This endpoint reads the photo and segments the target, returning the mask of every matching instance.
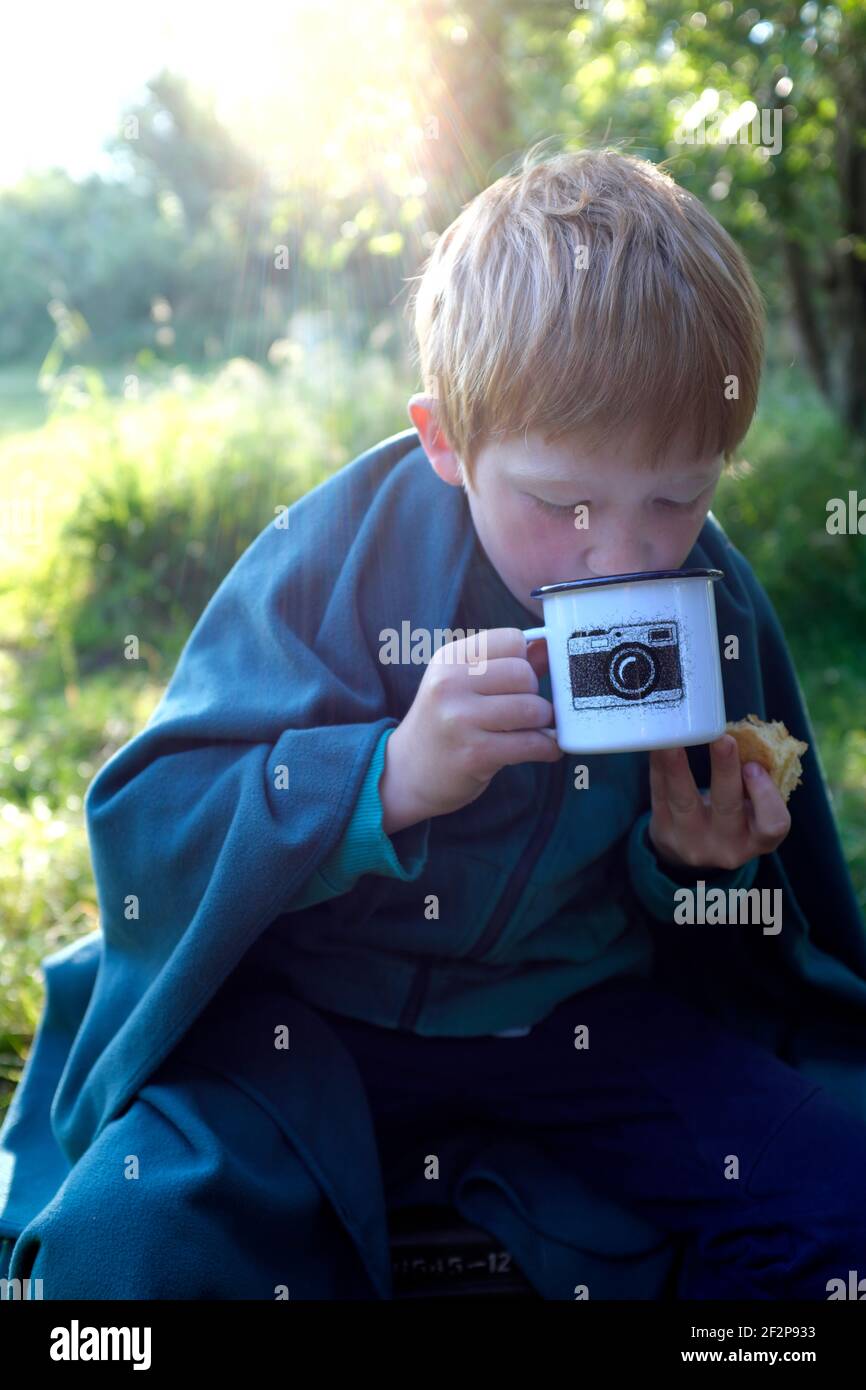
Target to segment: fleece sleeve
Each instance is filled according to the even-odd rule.
[[[412,881],[419,876],[427,860],[431,820],[427,819],[398,831],[389,837],[382,829],[383,810],[379,792],[379,782],[383,770],[387,740],[394,731],[393,727],[385,730],[375,747],[368,771],[361,785],[351,818],[340,841],[304,884],[297,897],[288,906],[289,913],[348,892],[362,874],[374,874]]]
[[[735,889],[749,889],[754,882],[759,862],[757,857],[749,860],[736,870],[702,869],[690,866],[682,868],[666,864],[663,868],[648,833],[652,810],[646,810],[635,822],[629,835],[627,849],[627,862],[630,881],[641,902],[654,917],[667,924],[673,923],[676,906],[675,893],[684,887],[694,887],[701,878],[708,888]]]

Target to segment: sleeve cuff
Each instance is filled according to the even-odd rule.
[[[667,924],[673,924],[677,901],[674,895],[684,887],[694,888],[699,880],[703,880],[708,888],[747,889],[751,887],[756,875],[759,861],[756,856],[735,870],[703,869],[690,866],[662,866],[648,834],[651,811],[646,811],[635,821],[628,839],[627,862],[630,881],[641,902],[656,919]]]
[[[320,870],[321,876],[335,892],[345,892],[361,874],[379,874],[410,882],[419,876],[427,860],[431,822],[429,818],[396,832],[390,837],[382,830],[382,807],[379,791],[379,783],[384,766],[386,742],[395,728],[387,728],[379,739],[357,799],[350,824],[341,842]]]

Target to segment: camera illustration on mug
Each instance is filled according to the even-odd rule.
[[[623,702],[655,704],[677,704],[684,696],[677,622],[660,619],[651,623],[645,622],[605,628],[578,629],[571,633],[567,646],[573,708],[577,710],[622,706]]]
[[[724,732],[726,720],[721,660],[713,587],[725,574],[717,568],[695,567],[556,581],[533,588],[529,598],[543,602],[544,625],[523,629],[527,643],[542,638],[547,644],[556,742],[563,751],[575,753],[623,753],[708,743]]]

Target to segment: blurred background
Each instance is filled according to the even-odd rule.
[[[18,1078],[42,1005],[41,957],[99,925],[83,817],[83,795],[101,764],[147,722],[199,613],[225,573],[275,513],[366,448],[409,425],[405,399],[417,387],[406,299],[438,235],[475,193],[506,172],[540,139],[556,149],[611,145],[660,163],[703,201],[746,250],[770,309],[769,344],[760,408],[734,476],[722,481],[713,510],[771,594],[793,650],[859,899],[866,902],[866,0],[751,5],[725,0],[700,8],[657,0],[293,0],[275,6],[250,0],[238,11],[152,0],[143,10],[91,1],[77,8],[49,2],[6,17],[0,91],[3,138],[0,156],[0,1110]],[[830,499],[843,499],[848,523],[828,529]],[[140,635],[141,660],[123,659],[126,634]]]

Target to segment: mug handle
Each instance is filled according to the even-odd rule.
[[[549,642],[549,633],[546,627],[541,626],[522,630],[527,642],[537,639],[543,639]],[[555,727],[541,729],[541,731],[556,741],[556,731]]]

